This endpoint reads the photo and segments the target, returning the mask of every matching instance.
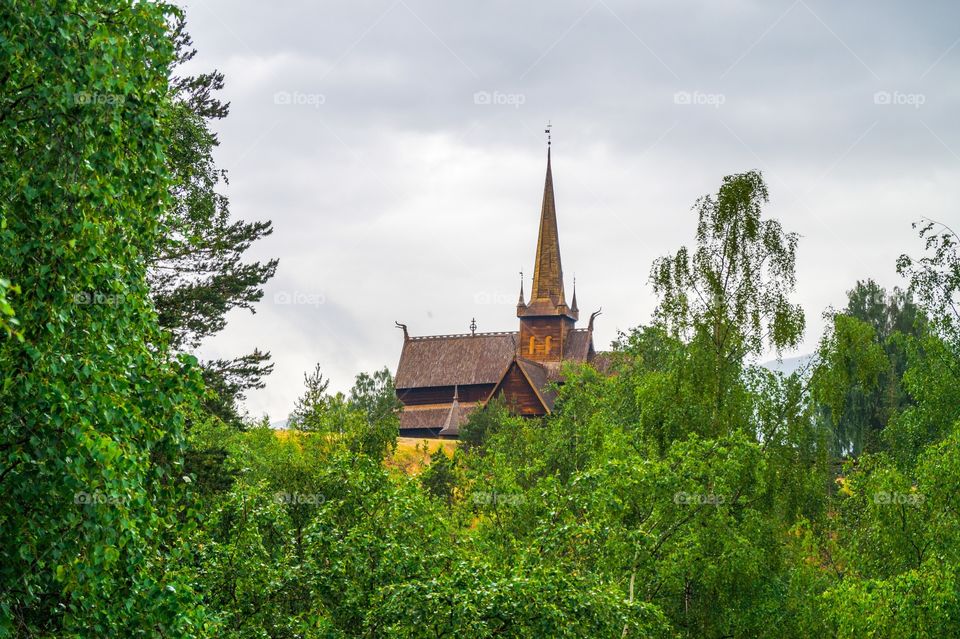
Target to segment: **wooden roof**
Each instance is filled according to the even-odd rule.
[[[589,361],[591,357],[592,339],[592,331],[589,329],[576,329],[568,332],[565,337],[563,359],[567,361],[571,361],[582,363]]]
[[[504,369],[514,356],[517,348],[518,332],[503,332],[419,337],[412,337],[405,339],[395,379],[396,389],[479,384],[494,384],[498,382]]]
[[[439,435],[444,436],[458,436],[460,426],[466,422],[470,414],[478,405],[474,403],[460,404],[455,393],[454,400],[450,407],[449,411]]]
[[[399,427],[401,431],[413,429],[441,428],[440,435],[458,435],[459,429],[467,420],[470,414],[477,408],[477,404],[471,402],[463,403],[456,402],[449,404],[422,406],[406,406],[400,414],[400,422]]]

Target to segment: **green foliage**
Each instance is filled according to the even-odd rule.
[[[329,380],[323,377],[319,362],[311,373],[305,373],[304,378],[305,391],[303,395],[296,400],[295,407],[288,420],[288,426],[294,429],[311,432],[323,432],[329,429],[325,420],[329,402],[326,393],[329,386]]]
[[[22,340],[0,340],[0,484],[0,635],[77,637],[94,635],[192,637],[204,634],[205,614],[197,604],[183,560],[190,552],[183,539],[194,517],[184,496],[182,458],[184,422],[203,390],[196,361],[190,357],[173,358],[165,347],[146,283],[145,262],[163,236],[159,225],[169,200],[163,122],[169,110],[168,71],[174,57],[166,26],[175,13],[170,5],[103,0],[51,6],[22,2],[4,3],[0,9],[0,76],[5,79],[0,105],[0,151],[5,159],[0,170],[0,273],[14,273],[21,291],[15,302]]]
[[[662,298],[657,317],[676,334],[706,339],[718,355],[738,359],[748,354],[759,354],[766,343],[778,350],[796,345],[803,331],[804,321],[802,310],[789,302],[788,297],[795,284],[795,254],[798,237],[795,233],[784,233],[778,220],[761,220],[762,205],[768,201],[767,188],[760,173],[753,171],[725,177],[716,197],[704,196],[697,201],[698,222],[696,234],[697,248],[692,254],[685,246],[673,256],[656,260],[650,275],[655,289]]]
[[[833,454],[842,455],[885,450],[884,428],[893,417],[913,403],[901,382],[908,365],[907,346],[927,332],[925,316],[913,302],[910,294],[895,288],[890,295],[872,280],[858,283],[848,294],[848,305],[844,311],[831,317],[832,326],[822,338],[811,385],[825,428],[833,434]]]
[[[835,494],[830,498],[831,517],[812,528],[807,538],[810,557],[829,579],[799,594],[823,620],[822,633],[840,637],[929,637],[956,636],[960,631],[960,596],[956,578],[960,569],[960,502],[960,399],[957,372],[960,361],[960,341],[956,337],[950,301],[956,292],[956,254],[950,232],[931,236],[932,225],[922,228],[932,254],[918,260],[901,257],[900,271],[911,276],[911,289],[929,320],[929,329],[894,336],[895,346],[905,354],[903,375],[899,383],[909,399],[881,430],[885,453],[861,455],[845,465]],[[857,349],[831,349],[843,354],[848,367],[870,367],[857,359]],[[874,362],[879,361],[877,345],[861,339]]]
[[[802,309],[788,300],[795,285],[795,256],[798,237],[795,233],[785,233],[778,221],[761,219],[761,208],[768,198],[767,188],[759,172],[750,172],[725,177],[717,196],[704,196],[697,201],[698,222],[696,236],[697,248],[692,252],[684,246],[673,256],[658,259],[651,269],[651,281],[661,300],[656,312],[657,323],[673,338],[689,341],[684,355],[689,361],[683,364],[673,359],[675,376],[710,390],[711,405],[703,433],[716,434],[735,428],[740,418],[731,412],[731,404],[737,405],[738,383],[745,357],[760,355],[766,345],[779,351],[799,344],[805,322]]]
[[[459,437],[460,445],[466,450],[482,454],[486,444],[490,437],[503,428],[509,428],[514,421],[501,398],[493,398],[484,406],[483,410],[476,410],[471,412],[466,421],[460,428]]]
[[[901,383],[909,396],[910,402],[900,413],[893,416],[884,432],[884,439],[900,467],[911,467],[927,447],[940,441],[948,434],[950,428],[960,417],[960,304],[957,300],[960,290],[960,254],[957,249],[958,236],[947,227],[930,222],[921,227],[920,236],[926,239],[927,254],[917,260],[903,255],[898,262],[898,271],[910,278],[910,289],[929,319],[929,330],[901,338],[900,347],[905,353],[906,364]]]
[[[454,466],[454,460],[447,456],[442,446],[430,456],[430,464],[420,476],[420,480],[427,492],[435,497],[448,503],[452,501],[457,483],[457,478]]]
[[[387,452],[394,450],[399,432],[399,406],[391,375],[385,368],[371,375],[362,372],[358,375],[347,399],[342,393],[328,395],[329,380],[324,378],[318,363],[313,372],[305,375],[305,392],[297,401],[289,419],[289,426],[296,430],[330,434],[344,439],[351,450],[381,460]]]
[[[943,637],[960,635],[960,333],[958,237],[945,226],[925,225],[928,255],[897,264],[911,280],[909,294],[858,281],[844,312],[832,315],[813,374],[785,376],[749,364],[767,346],[779,351],[799,343],[804,315],[791,301],[797,238],[760,214],[768,192],[759,172],[726,177],[717,196],[698,200],[697,247],[657,261],[651,275],[661,299],[655,324],[619,336],[608,375],[588,366],[566,367],[553,413],[540,420],[512,417],[496,402],[471,415],[452,460],[441,447],[418,479],[384,468],[398,436],[397,397],[388,369],[358,375],[349,394],[331,393],[319,367],[309,374],[285,432],[242,421],[236,401],[268,371],[266,353],[201,364],[177,350],[221,329],[229,308],[251,308],[277,263],[243,265],[241,256],[271,225],[230,223],[208,122],[226,115],[227,107],[212,96],[224,80],[217,72],[177,79],[170,69],[194,56],[180,13],[165,4],[79,0],[54,10],[21,2],[1,6],[0,95],[0,272],[16,280],[0,279],[0,602],[0,637],[227,637],[232,639],[462,636],[467,637]]]
[[[854,317],[839,314],[832,317],[832,325],[822,339],[818,353],[819,362],[814,372],[811,386],[814,398],[821,405],[826,423],[832,434],[832,449],[835,455],[860,454],[870,433],[875,406],[868,403],[870,397],[875,396],[880,388],[880,380],[890,370],[890,363],[877,339],[876,332],[872,326]]]
[[[928,254],[916,259],[904,254],[898,259],[897,268],[900,274],[910,279],[912,291],[934,320],[935,327],[950,341],[954,343],[960,342],[960,262],[960,238],[954,230],[943,224],[931,221],[925,221],[920,230],[920,236],[925,239],[925,243]]]
[[[396,440],[399,433],[399,412],[401,405],[397,397],[392,376],[386,367],[372,374],[359,373],[350,391],[348,403],[351,410],[362,414],[364,419],[359,431],[355,433],[357,450],[375,458],[381,458],[396,448]]]
[[[19,323],[15,316],[15,310],[8,297],[9,293],[18,294],[21,292],[19,286],[12,284],[8,279],[0,278],[0,331],[4,331],[8,338],[13,337],[22,340],[22,334],[16,329]]]

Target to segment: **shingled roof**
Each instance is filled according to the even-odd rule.
[[[567,333],[564,343],[564,351],[563,356],[564,360],[579,362],[586,362],[590,359],[591,335],[590,329],[576,329]]]
[[[400,414],[400,427],[401,433],[407,430],[434,429],[432,428],[443,429],[439,434],[444,435],[457,435],[460,427],[466,422],[469,416],[478,406],[474,403],[457,404],[455,411],[451,404],[424,406],[406,406]]]
[[[419,337],[405,338],[394,384],[398,389],[479,384],[495,384],[517,349],[517,332],[503,332]]]

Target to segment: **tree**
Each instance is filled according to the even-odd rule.
[[[898,259],[897,268],[900,274],[910,279],[910,290],[916,295],[923,306],[934,320],[935,327],[945,338],[954,343],[960,343],[960,238],[954,230],[943,224],[927,220],[920,228],[920,237],[924,239],[928,254],[920,258],[912,258],[905,254]]]
[[[467,421],[460,427],[459,436],[460,445],[464,450],[482,454],[486,443],[490,437],[512,420],[510,414],[501,398],[495,397],[490,400],[480,409],[472,411],[468,416]]]
[[[365,418],[354,436],[355,444],[358,450],[375,458],[381,458],[396,447],[396,441],[399,434],[399,412],[402,405],[397,397],[392,376],[387,368],[383,368],[372,375],[362,372],[358,374],[349,394],[349,406],[351,410],[360,412]]]
[[[725,177],[716,197],[704,196],[697,201],[698,223],[696,235],[697,247],[693,254],[684,246],[674,256],[658,259],[652,268],[651,278],[656,292],[663,296],[656,315],[675,334],[703,337],[720,358],[737,360],[749,354],[760,355],[765,344],[779,351],[798,344],[804,325],[803,311],[787,299],[795,285],[795,255],[798,236],[794,233],[785,233],[777,220],[761,220],[762,205],[768,201],[768,191],[760,173],[753,171]]]
[[[12,284],[8,279],[0,278],[0,331],[4,331],[8,338],[15,336],[22,339],[22,335],[17,331],[18,321],[15,316],[15,310],[8,297],[8,293],[17,294],[21,293],[18,285]]]
[[[871,450],[877,445],[877,436],[887,420],[877,423],[884,416],[876,412],[882,407],[876,404],[884,400],[880,387],[881,380],[890,376],[890,363],[879,342],[874,328],[863,321],[845,314],[833,315],[832,324],[822,338],[817,355],[817,365],[812,376],[811,387],[813,398],[817,403],[825,427],[831,434],[831,452],[838,457],[861,454],[868,442],[872,443]]]
[[[164,124],[171,108],[168,77],[174,54],[166,28],[177,12],[169,5],[121,0],[76,1],[57,8],[23,1],[0,4],[0,74],[4,88],[0,98],[0,219],[0,273],[14,274],[22,292],[15,300],[22,340],[0,338],[0,491],[0,636],[76,636],[92,635],[192,637],[205,635],[207,621],[194,593],[183,538],[195,519],[187,507],[182,462],[185,416],[195,412],[202,385],[195,358],[174,356],[166,346],[149,293],[144,265],[161,239],[161,222],[171,200],[165,152],[172,145]]]
[[[910,397],[910,404],[900,413],[894,416],[884,432],[884,438],[900,467],[911,467],[927,446],[940,441],[948,434],[951,426],[960,416],[960,287],[960,238],[948,227],[927,221],[921,228],[920,236],[925,239],[927,253],[918,259],[903,255],[898,260],[898,272],[910,278],[910,290],[927,316],[929,329],[919,336],[905,340],[907,365],[903,377],[903,385]]]
[[[913,301],[909,292],[895,289],[890,295],[872,279],[858,282],[848,293],[848,304],[842,313],[832,315],[831,327],[825,335],[818,352],[818,363],[813,374],[813,390],[820,404],[821,415],[826,427],[834,435],[834,455],[859,455],[862,451],[875,452],[884,448],[882,431],[893,416],[907,407],[912,402],[902,386],[902,378],[907,368],[907,338],[920,337],[925,330],[925,316]]]
[[[343,439],[352,452],[365,455],[375,459],[382,459],[387,452],[395,447],[399,429],[398,403],[390,373],[385,368],[371,375],[362,372],[358,375],[348,397],[341,393],[327,394],[329,380],[324,379],[318,363],[313,372],[305,375],[305,392],[297,401],[289,419],[289,427],[298,430],[329,434]]]
[[[697,248],[692,252],[684,246],[674,255],[656,260],[651,271],[651,281],[661,300],[655,314],[657,320],[672,336],[689,340],[693,371],[712,398],[710,428],[715,431],[731,419],[723,416],[732,398],[746,355],[758,356],[767,345],[779,352],[799,343],[805,323],[802,309],[788,300],[795,285],[795,256],[798,237],[795,233],[785,233],[778,221],[761,219],[761,206],[768,201],[768,192],[760,172],[750,172],[725,177],[717,195],[701,197],[695,205],[698,215],[696,236]],[[695,363],[704,360],[704,366]]]
[[[224,75],[215,71],[199,75],[171,78],[172,103],[162,124],[168,130],[167,169],[172,177],[169,202],[162,219],[163,239],[150,254],[148,273],[152,297],[158,312],[160,324],[170,335],[171,346],[178,350],[197,347],[203,340],[225,328],[227,313],[235,307],[255,312],[254,304],[263,297],[262,285],[274,275],[278,261],[244,263],[243,257],[253,243],[273,232],[270,221],[257,222],[231,221],[228,199],[218,191],[227,180],[226,171],[217,167],[212,154],[219,141],[210,129],[212,122],[227,117],[230,106],[219,101],[214,94],[224,86]],[[270,355],[255,349],[252,353],[232,360],[219,359],[204,363],[204,376],[214,396],[206,403],[210,411],[234,426],[242,425],[239,404],[248,390],[263,387],[263,378],[271,373]],[[177,66],[188,63],[196,54],[182,14],[178,14],[171,28]]]
[[[430,463],[420,476],[420,480],[427,492],[437,498],[443,500],[448,504],[452,502],[457,481],[454,466],[454,460],[447,456],[441,445],[430,457]]]
[[[326,392],[330,382],[323,376],[319,362],[312,372],[304,374],[304,381],[305,389],[304,394],[296,400],[294,409],[288,420],[288,426],[293,429],[304,431],[322,432],[327,429],[328,425],[325,418],[329,403]]]

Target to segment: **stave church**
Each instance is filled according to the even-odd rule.
[[[403,343],[395,378],[396,394],[402,406],[400,417],[400,437],[457,438],[461,427],[473,411],[480,409],[493,398],[500,397],[514,414],[533,417],[547,415],[553,410],[556,383],[562,383],[561,368],[565,362],[602,364],[605,356],[594,349],[593,330],[598,311],[590,315],[586,328],[576,328],[579,317],[575,286],[569,306],[565,294],[551,164],[550,144],[548,140],[546,172],[535,257],[533,280],[529,300],[525,299],[522,279],[516,314],[520,325],[513,331],[425,336],[411,336],[406,325],[396,323],[403,331]]]

